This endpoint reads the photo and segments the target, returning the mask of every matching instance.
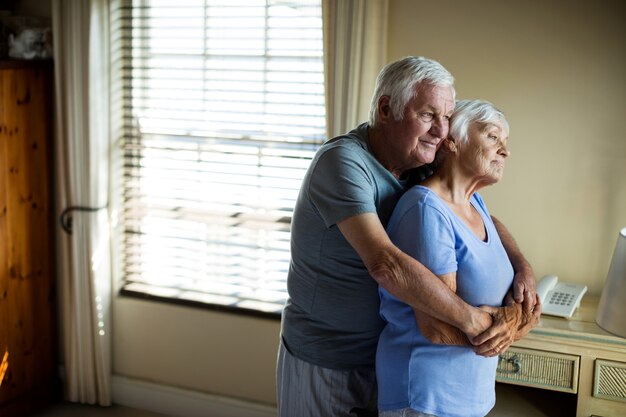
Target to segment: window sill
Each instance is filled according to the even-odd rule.
[[[213,303],[177,297],[160,295],[144,291],[133,290],[125,287],[119,291],[119,296],[158,302],[175,305],[202,309],[240,315],[251,317],[261,318],[280,321],[281,317],[281,312],[264,311],[256,309],[230,305]]]

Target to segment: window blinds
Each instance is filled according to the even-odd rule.
[[[321,6],[319,0],[158,0],[122,2],[118,15],[120,28],[113,43],[119,55],[123,136],[120,145],[123,163],[124,292],[271,313],[280,312],[286,298],[290,221],[300,182],[315,151],[325,138],[325,119]]]

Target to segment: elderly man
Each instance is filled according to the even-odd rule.
[[[437,62],[421,57],[407,57],[386,66],[379,75],[370,108],[370,120],[346,134],[327,141],[313,159],[302,184],[292,221],[291,262],[287,281],[289,297],[283,312],[277,371],[278,416],[287,417],[376,416],[375,353],[383,322],[379,315],[378,285],[414,308],[461,330],[475,346],[477,354],[492,356],[509,345],[518,329],[509,322],[511,316],[504,308],[491,315],[464,302],[423,265],[394,246],[385,232],[385,228],[397,201],[406,190],[430,174],[425,165],[431,163],[442,140],[448,136],[449,119],[454,109],[454,80],[451,74]],[[534,300],[534,276],[531,268],[502,224],[493,219],[515,271],[514,292],[516,301],[521,302],[524,297]]]

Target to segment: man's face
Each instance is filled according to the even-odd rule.
[[[386,128],[387,145],[394,148],[394,155],[397,160],[394,168],[401,171],[433,162],[437,150],[443,139],[447,137],[449,129],[449,119],[454,109],[453,87],[443,87],[428,85],[422,85],[417,87],[417,94],[407,105],[404,110],[404,115],[402,121],[388,120]]]

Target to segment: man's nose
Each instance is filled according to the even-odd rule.
[[[434,136],[441,138],[446,138],[448,131],[448,120],[443,117],[436,117],[433,121],[431,126],[430,133]]]

